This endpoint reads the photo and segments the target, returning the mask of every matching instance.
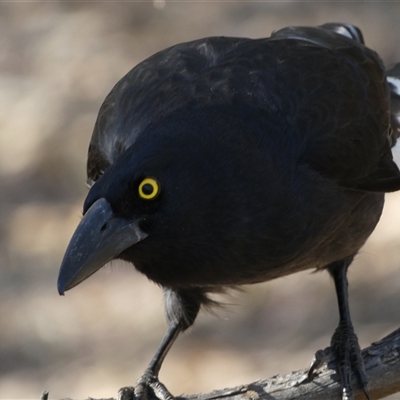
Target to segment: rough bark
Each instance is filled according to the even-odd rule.
[[[320,368],[316,370],[316,375],[311,382],[307,381],[307,369],[296,371],[286,375],[277,375],[270,378],[232,388],[219,390],[204,394],[187,395],[176,397],[180,400],[216,400],[220,399],[231,400],[341,400],[341,389],[335,373],[333,360],[328,348],[319,354],[326,354],[326,358]],[[363,355],[366,369],[369,380],[368,389],[371,400],[380,399],[400,391],[400,328],[384,338],[363,350]],[[355,400],[365,399],[364,393],[357,389],[357,383],[354,379],[354,394]],[[115,399],[96,399],[100,400],[117,400]],[[46,400],[44,393],[41,400]]]

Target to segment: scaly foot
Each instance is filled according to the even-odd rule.
[[[333,354],[336,364],[336,369],[342,388],[342,400],[353,400],[354,397],[351,382],[351,374],[355,373],[361,388],[364,392],[366,399],[370,400],[367,388],[367,384],[368,380],[366,374],[358,339],[351,325],[339,325],[332,337],[331,343],[331,347],[324,350],[317,351],[311,363],[308,373],[307,381],[311,382],[315,376],[315,371],[324,363],[328,362],[330,358],[329,353]]]
[[[357,379],[361,388],[364,392],[366,399],[370,400],[367,388],[368,379],[365,370],[365,368],[358,340],[353,328],[350,324],[339,324],[333,336],[332,335],[331,345],[337,364],[337,371],[342,385],[343,391],[342,400],[351,400],[353,397],[351,382],[351,375],[353,371],[356,375]]]
[[[155,376],[151,370],[146,370],[134,387],[127,387],[121,388],[118,392],[118,400],[150,400],[151,398],[155,398],[161,400],[172,400],[175,398],[168,390],[159,380],[157,376]]]

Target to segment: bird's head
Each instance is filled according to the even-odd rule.
[[[196,202],[201,202],[199,191],[204,190],[202,179],[207,173],[200,173],[199,157],[206,156],[194,138],[181,132],[182,120],[179,124],[176,117],[152,127],[139,136],[135,143],[118,158],[91,187],[83,207],[83,217],[72,238],[66,251],[59,274],[58,289],[61,294],[82,282],[108,262],[119,257],[133,247],[150,236],[164,235],[168,230],[166,225],[170,226],[170,234],[174,235],[172,225],[182,227],[189,203],[196,208]],[[133,261],[129,256],[125,256],[129,261]]]
[[[206,110],[197,110],[173,116],[147,128],[137,139],[105,172],[92,187],[85,201],[82,219],[71,240],[63,260],[58,281],[58,289],[61,294],[77,285],[113,259],[120,258],[131,262],[151,279],[162,284],[182,283],[216,279],[217,269],[213,266],[225,264],[222,258],[227,256],[226,248],[231,248],[229,254],[234,254],[236,248],[253,235],[262,238],[258,225],[265,225],[267,203],[276,198],[270,195],[279,191],[264,179],[272,169],[278,183],[277,166],[271,157],[265,157],[266,147],[261,145],[264,135],[260,134],[263,119],[252,114],[246,115],[242,109],[236,115],[229,110],[215,108]],[[232,260],[225,260],[228,266]]]

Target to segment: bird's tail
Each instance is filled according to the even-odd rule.
[[[327,23],[320,26],[320,28],[321,28],[332,31],[346,37],[354,40],[364,45],[364,41],[363,36],[361,30],[357,27],[353,25],[344,23]]]
[[[393,66],[386,70],[387,81],[390,89],[390,109],[392,133],[392,147],[396,144],[396,140],[400,138],[400,62],[393,65]],[[332,31],[354,40],[359,43],[364,44],[364,41],[362,33],[356,26],[350,24],[340,23],[328,23],[320,26],[321,28]]]
[[[393,134],[393,139],[392,146],[394,146],[397,140],[400,136],[400,63],[396,63],[386,71],[387,81],[389,86],[390,92],[390,103],[391,123]]]

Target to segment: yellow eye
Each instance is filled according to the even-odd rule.
[[[151,178],[145,178],[140,184],[138,189],[140,197],[147,200],[153,199],[159,194],[160,190],[159,184],[158,183],[155,179]]]

